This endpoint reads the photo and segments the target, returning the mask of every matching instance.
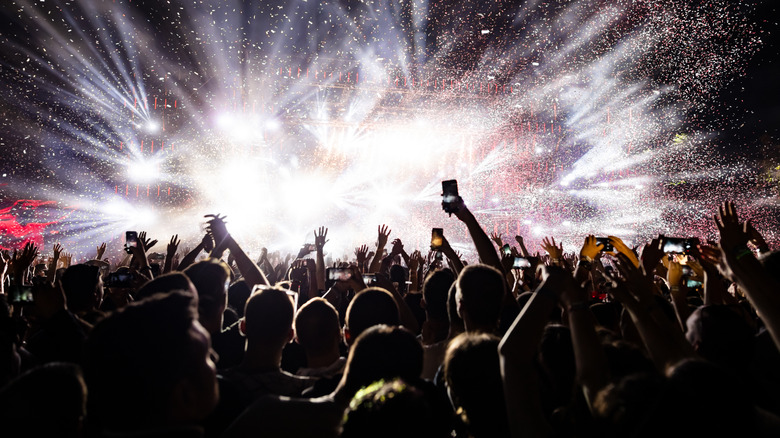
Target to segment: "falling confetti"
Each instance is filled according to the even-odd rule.
[[[744,123],[739,110],[714,103],[765,43],[754,5],[724,0],[703,3],[676,1],[464,2],[280,1],[8,0],[2,7],[2,145],[5,163],[0,188],[5,204],[22,198],[54,201],[66,212],[53,235],[88,253],[101,240],[120,238],[126,229],[145,230],[162,240],[174,233],[197,240],[204,213],[227,214],[229,230],[257,254],[261,246],[293,252],[321,225],[330,227],[332,256],[342,257],[359,244],[374,241],[377,224],[386,224],[411,247],[427,248],[431,227],[442,227],[455,248],[469,255],[472,249],[465,226],[441,211],[441,180],[457,178],[463,199],[488,231],[510,236],[521,233],[532,245],[550,234],[572,249],[585,234],[616,235],[635,245],[658,234],[714,238],[711,216],[718,201],[735,199],[760,227],[777,229],[777,160],[761,164],[722,156],[718,132]]]

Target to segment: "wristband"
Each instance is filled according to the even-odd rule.
[[[580,254],[580,262],[582,262],[584,261],[588,263],[592,263],[594,260],[593,258],[585,255]]]

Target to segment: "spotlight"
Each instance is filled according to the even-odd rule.
[[[155,133],[159,130],[160,126],[157,122],[153,120],[150,120],[145,123],[144,128],[146,132],[151,133]]]
[[[148,183],[153,181],[159,179],[160,175],[159,167],[158,163],[142,160],[138,160],[127,164],[126,170],[128,178],[134,182],[141,183]]]

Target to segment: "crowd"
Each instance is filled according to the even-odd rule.
[[[505,243],[500,235],[488,236],[460,196],[444,208],[467,226],[479,260],[466,261],[447,243],[446,232],[434,235],[432,252],[409,251],[385,224],[378,227],[376,247],[358,246],[354,259],[326,266],[327,227],[316,229],[314,246],[284,259],[264,252],[253,261],[229,232],[224,216],[208,214],[206,233],[194,248],[179,255],[179,236],[171,236],[163,259],[150,256],[157,241],[141,233],[126,245],[127,257],[116,265],[105,261],[106,244],[101,244],[93,259],[75,262],[58,243],[46,257],[32,243],[12,253],[0,252],[0,428],[2,436],[134,437],[522,437],[726,436],[780,436],[780,271],[777,257],[748,219],[740,218],[733,202],[723,203],[714,217],[721,238],[714,242],[678,241],[662,236],[631,249],[618,237],[583,236],[582,247],[567,252],[554,238],[543,239],[543,253],[528,251],[521,236]]]

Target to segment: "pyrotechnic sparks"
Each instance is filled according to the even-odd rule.
[[[682,1],[446,2],[169,1],[15,1],[2,7],[5,22],[2,74],[5,121],[2,145],[8,167],[3,169],[3,199],[50,199],[77,211],[59,225],[72,247],[91,249],[100,233],[118,238],[127,229],[143,229],[162,241],[171,234],[197,239],[203,214],[226,213],[230,230],[256,253],[259,246],[294,251],[321,225],[330,227],[331,255],[341,257],[359,244],[373,242],[378,224],[386,224],[411,247],[425,249],[432,227],[442,227],[455,248],[470,251],[465,228],[440,210],[440,180],[457,178],[463,198],[488,230],[536,241],[550,234],[572,249],[586,233],[619,235],[631,243],[659,233],[711,237],[713,229],[706,221],[717,201],[728,196],[747,206],[766,205],[767,189],[749,182],[759,169],[726,160],[715,152],[718,129],[740,121],[737,114],[708,115],[713,99],[762,45],[751,7],[740,2],[714,0],[698,6]]]

